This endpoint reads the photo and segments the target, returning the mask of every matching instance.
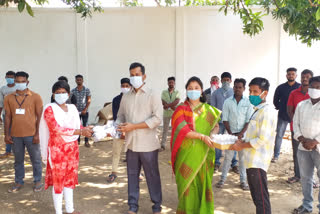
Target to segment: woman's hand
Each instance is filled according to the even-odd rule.
[[[81,135],[85,136],[86,137],[91,137],[93,134],[93,129],[92,131],[93,127],[91,126],[87,126],[89,127],[84,127],[81,131]]]
[[[202,135],[200,139],[201,140],[206,144],[209,146],[207,147],[214,148],[215,148],[213,142],[209,136]]]

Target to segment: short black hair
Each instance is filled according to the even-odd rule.
[[[230,73],[228,72],[223,72],[221,75],[221,79],[225,78],[229,78],[232,79],[232,77]]]
[[[303,75],[310,74],[312,78],[314,75],[312,71],[308,69],[304,69],[301,73],[301,75]]]
[[[167,81],[171,81],[171,80],[175,81],[175,77],[171,76],[173,77],[169,77],[167,80]]]
[[[234,84],[238,83],[242,83],[244,88],[246,85],[246,80],[242,78],[238,78],[234,80]]]
[[[68,80],[67,77],[63,76],[60,76],[58,79],[58,81],[66,81],[68,84]]]
[[[75,76],[75,79],[80,78],[84,79],[83,78],[83,76],[79,74]]]
[[[15,75],[15,77],[25,77],[28,81],[29,75],[29,74],[23,71],[18,71]]]
[[[310,78],[309,83],[310,86],[313,82],[320,82],[320,76],[317,76]]]
[[[138,62],[135,62],[131,64],[129,68],[129,71],[138,67],[142,68],[141,69],[142,74],[144,75],[145,73],[145,68],[142,64]]]
[[[269,91],[270,84],[268,80],[264,78],[260,77],[255,77],[257,78],[252,79],[250,83],[249,82],[249,86],[254,85],[260,86],[258,87],[263,91]]]
[[[295,67],[291,67],[286,70],[287,73],[291,71],[297,72],[297,69]]]
[[[14,76],[15,78],[16,73],[13,71],[8,71],[7,73],[6,71],[6,76]]]
[[[128,83],[130,85],[131,85],[130,80],[129,78],[122,78],[120,82],[121,84]]]
[[[57,81],[53,86],[52,89],[52,93],[55,93],[58,89],[62,88],[65,89],[69,94],[70,92],[70,88],[69,84],[65,81],[62,81],[61,80]]]
[[[191,82],[197,82],[200,86],[202,90],[203,88],[203,84],[201,80],[199,80],[201,79],[195,76],[194,76],[190,78],[187,82],[185,86],[186,90]],[[205,103],[206,101],[206,97],[204,93],[205,92],[203,92],[200,98],[200,102],[201,102]],[[187,98],[188,100],[190,99],[188,98]]]

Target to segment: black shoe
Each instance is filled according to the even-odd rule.
[[[301,205],[301,206],[293,210],[292,214],[305,214],[312,213],[312,211],[313,210],[309,211]]]

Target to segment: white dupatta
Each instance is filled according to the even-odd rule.
[[[80,129],[80,120],[78,111],[76,107],[72,104],[67,104],[68,110],[68,112],[63,111],[56,103],[50,103],[45,106],[41,117],[39,129],[40,147],[41,152],[42,160],[46,162],[47,158],[48,150],[48,143],[50,135],[48,127],[46,122],[44,118],[44,113],[47,108],[50,107],[52,108],[54,115],[54,117],[59,126],[64,127],[62,128]],[[61,135],[62,138],[66,143],[75,141],[78,139],[79,135]]]

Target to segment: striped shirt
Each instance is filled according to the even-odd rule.
[[[276,124],[276,113],[274,109],[268,103],[263,103],[255,107],[255,111],[249,123],[248,128],[246,133],[245,142],[249,142],[252,148],[248,148],[243,150],[244,156],[244,164],[246,168],[260,168],[267,172],[270,164],[273,153],[274,147]]]
[[[297,107],[294,116],[293,120],[294,138],[298,140],[297,138],[301,136],[306,137],[304,138],[314,139],[319,142],[320,142],[320,102],[317,103],[313,105],[311,101],[311,99],[307,99],[307,100],[300,102]],[[308,150],[303,147],[301,143],[299,146],[299,150],[308,151]],[[318,143],[317,148],[317,150],[320,151],[320,146]]]

